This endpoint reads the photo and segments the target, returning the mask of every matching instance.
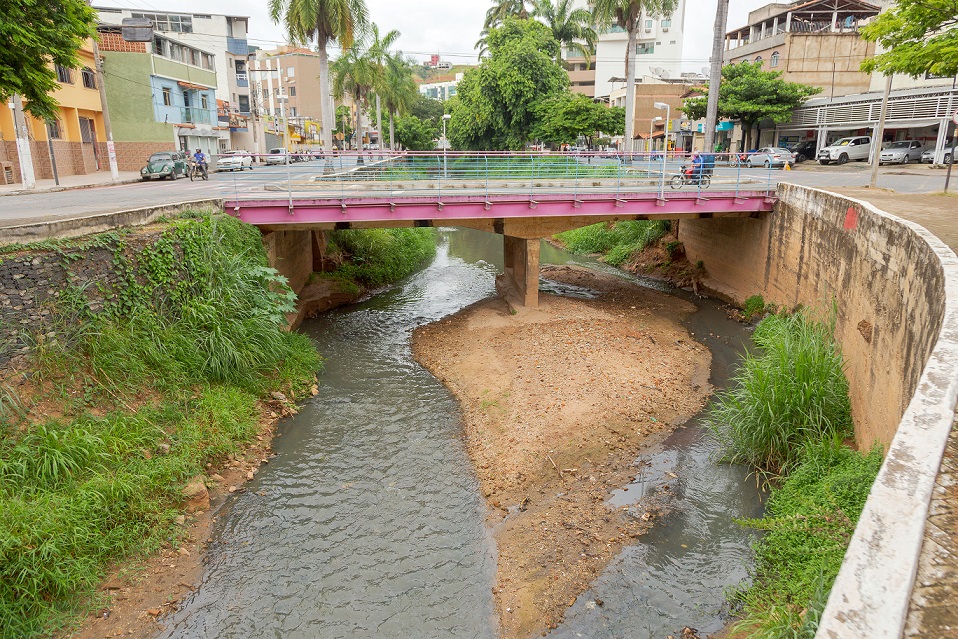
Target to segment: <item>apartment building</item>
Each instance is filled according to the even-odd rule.
[[[457,73],[453,75],[440,76],[428,82],[421,82],[418,87],[420,94],[426,97],[443,101],[447,100],[456,95],[458,83],[463,79],[464,73]]]
[[[109,169],[106,151],[106,138],[102,115],[102,108],[95,70],[92,40],[87,40],[78,52],[82,68],[74,69],[55,66],[59,87],[51,94],[60,105],[56,119],[46,123],[25,113],[34,174],[37,179],[49,179],[54,177],[54,165],[58,176],[82,175]],[[1,103],[0,108],[0,184],[21,183],[21,174],[17,150],[13,113],[8,103]]]
[[[271,50],[258,50],[250,63],[253,83],[253,99],[256,116],[262,120],[265,126],[266,138],[272,143],[265,146],[284,146],[288,148],[317,147],[322,143],[323,106],[320,94],[319,77],[319,55],[308,49],[287,45]]]

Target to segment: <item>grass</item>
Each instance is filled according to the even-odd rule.
[[[174,522],[184,499],[180,491],[189,480],[231,454],[239,452],[258,430],[258,398],[276,388],[294,396],[312,385],[320,357],[306,336],[285,331],[285,312],[291,305],[292,293],[267,262],[257,230],[228,217],[202,216],[173,222],[154,245],[130,250],[128,246],[111,244],[116,270],[129,276],[111,290],[82,286],[66,291],[55,309],[55,322],[33,338],[32,381],[48,412],[63,417],[25,420],[26,409],[8,410],[0,418],[0,639],[46,636],[95,603],[95,588],[110,563],[177,543],[182,531]]]
[[[627,261],[634,255],[665,235],[669,229],[669,221],[625,221],[610,225],[602,223],[576,229],[557,234],[556,238],[564,244],[571,252],[579,254],[599,254],[604,256],[604,260],[615,267]]]
[[[394,180],[417,180],[436,179],[442,172],[451,179],[483,181],[487,179],[499,180],[508,179],[542,179],[615,178],[625,172],[619,164],[613,163],[592,164],[576,160],[574,156],[563,157],[545,156],[541,157],[489,158],[447,157],[443,172],[442,155],[432,157],[413,157],[405,159],[403,164],[384,168],[379,179]],[[630,170],[630,175],[637,173]]]
[[[834,325],[816,322],[804,311],[789,315],[772,315],[763,320],[755,330],[753,340],[761,349],[761,353],[744,355],[740,371],[733,377],[730,388],[717,394],[707,414],[708,426],[720,442],[729,462],[747,464],[766,476],[787,474],[799,464],[806,448],[824,441],[841,441],[854,433],[841,350],[831,336]]]
[[[412,273],[436,255],[435,231],[430,228],[414,228],[410,229],[361,229],[329,232],[329,252],[340,251],[347,260],[330,276],[356,282],[368,288],[374,288],[398,281]]]

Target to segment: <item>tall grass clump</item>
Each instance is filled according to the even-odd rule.
[[[225,216],[203,215],[171,222],[156,240],[138,245],[134,237],[116,237],[97,245],[113,252],[113,268],[121,279],[112,286],[83,284],[76,273],[70,277],[75,284],[60,296],[51,329],[34,340],[33,361],[37,390],[62,418],[31,421],[25,407],[0,431],[0,639],[47,636],[91,604],[96,585],[111,562],[177,542],[182,533],[175,523],[186,483],[251,440],[259,428],[258,397],[278,387],[293,395],[312,385],[320,358],[308,337],[284,330],[294,297],[283,278],[268,267],[258,230]],[[75,260],[65,251],[64,269]]]
[[[560,233],[554,236],[560,241],[573,253],[582,254],[602,254],[607,263],[617,266],[665,235],[669,229],[669,221],[647,221],[641,220],[619,222],[611,225],[602,223]]]
[[[329,247],[331,251],[340,250],[346,258],[345,263],[336,270],[336,276],[355,281],[372,288],[395,282],[411,274],[436,255],[435,231],[429,228],[413,228],[409,229],[361,229],[334,231],[329,234]]]
[[[717,394],[707,414],[707,424],[717,438],[730,462],[747,464],[765,475],[787,474],[798,465],[808,447],[824,441],[840,441],[854,434],[841,349],[832,337],[834,320],[828,323],[816,322],[805,310],[791,315],[771,315],[759,324],[752,338],[761,351],[744,355],[739,371],[732,379],[730,388]]]
[[[881,450],[876,448],[866,455],[832,442],[824,442],[806,449],[805,457],[779,487],[772,489],[763,519],[743,520],[742,525],[766,532],[755,544],[756,557],[755,578],[749,586],[734,593],[732,599],[744,615],[733,631],[744,631],[746,636],[767,639],[813,638],[829,592],[836,576],[868,495],[882,462]]]

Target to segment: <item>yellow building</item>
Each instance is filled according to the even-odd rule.
[[[49,179],[53,177],[53,164],[50,153],[51,140],[58,174],[64,176],[94,173],[99,170],[110,171],[106,150],[106,137],[102,116],[102,107],[97,82],[92,40],[88,40],[78,53],[81,65],[79,69],[56,68],[60,88],[52,94],[59,104],[59,115],[56,120],[46,123],[25,113],[29,133],[34,172],[37,179]],[[6,102],[0,105],[0,184],[21,181],[13,114]]]

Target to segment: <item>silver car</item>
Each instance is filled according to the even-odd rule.
[[[921,156],[921,162],[924,163],[950,164],[952,160],[951,145],[950,143],[938,152],[937,157],[935,149],[929,149],[924,151]]]
[[[910,161],[920,161],[924,149],[922,143],[916,140],[906,140],[902,141],[894,142],[882,149],[879,160],[879,164],[893,163],[906,164]]]
[[[763,166],[767,168],[780,167],[784,168],[787,164],[790,167],[794,165],[796,154],[787,149],[778,147],[764,147],[754,153],[749,155],[746,162],[748,167],[759,166]]]

